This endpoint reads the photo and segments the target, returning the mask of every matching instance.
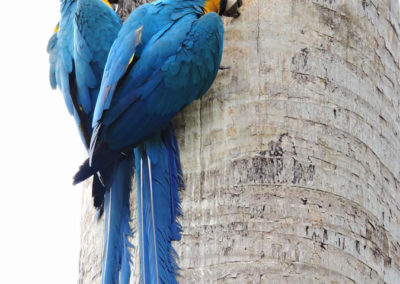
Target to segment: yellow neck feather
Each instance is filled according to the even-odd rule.
[[[205,1],[204,10],[206,14],[210,12],[214,12],[219,13],[220,7],[220,0],[207,0]]]
[[[112,8],[111,4],[107,1],[109,0],[102,0],[105,4],[111,8]]]

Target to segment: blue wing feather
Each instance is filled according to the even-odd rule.
[[[57,88],[56,71],[57,55],[58,51],[57,44],[57,33],[54,33],[53,35],[48,42],[47,51],[49,54],[50,71],[49,72],[50,84],[53,90]]]
[[[102,265],[102,283],[106,284],[111,283],[129,283],[131,257],[128,249],[131,245],[128,240],[128,237],[132,237],[132,231],[129,224],[130,220],[130,205],[129,200],[130,196],[131,182],[133,171],[133,158],[129,156],[118,163],[116,167],[110,191],[106,192],[104,244],[103,260]]]
[[[177,194],[177,188],[174,179],[171,179],[171,173],[177,170],[175,165],[171,165],[169,157],[170,153],[168,147],[169,141],[164,142],[160,135],[155,135],[144,143],[143,147],[137,148],[135,150],[136,169],[140,174],[137,179],[138,183],[138,206],[140,247],[141,271],[142,283],[177,283],[175,277],[177,266],[175,260],[176,254],[172,246],[171,240],[180,240],[180,226],[177,222],[176,217],[180,214],[179,197]]]
[[[112,108],[117,109],[112,104],[119,101],[126,95],[135,97],[140,96],[129,92],[148,82],[157,65],[159,69],[168,55],[173,55],[179,48],[187,32],[186,30],[191,26],[187,19],[193,22],[196,18],[204,12],[190,1],[161,1],[143,5],[138,8],[129,16],[119,34],[110,52],[105,71],[93,121],[93,128],[100,121],[107,118],[103,117],[103,112]],[[124,80],[120,81],[127,70],[129,61],[133,53],[140,59],[133,67]],[[135,41],[137,30],[142,26],[140,42]],[[117,83],[119,89],[125,89],[115,94],[113,94]],[[142,58],[147,53],[151,53],[151,57]],[[153,47],[157,44],[157,50]],[[114,98],[116,94],[120,98]],[[134,48],[131,43],[135,43]],[[158,77],[154,74],[153,78]],[[122,108],[120,112],[124,111]]]
[[[171,236],[172,240],[177,241],[181,239],[182,226],[178,223],[177,218],[183,216],[182,214],[178,192],[179,189],[183,189],[184,187],[183,175],[181,165],[178,144],[176,139],[174,129],[171,123],[166,130],[161,133],[161,136],[165,146],[168,153],[169,180],[170,190],[170,205],[169,205],[171,216]]]
[[[105,69],[99,95],[99,99],[97,100],[92,123],[93,127],[95,127],[100,119],[104,111],[108,109],[110,105],[116,85],[127,69],[132,58],[135,54],[136,47],[140,44],[141,38],[141,25],[136,25],[135,29],[130,33],[126,33],[121,41],[116,40],[110,52],[109,58],[116,60],[108,60]],[[121,48],[119,45],[126,46],[126,48]]]
[[[50,78],[52,87],[58,85],[63,95],[68,111],[74,116],[84,143],[88,148],[91,132],[91,124],[94,107],[97,97],[104,68],[109,50],[121,27],[122,23],[120,19],[116,13],[100,0],[82,0],[78,1],[64,0],[61,6],[61,18],[58,32],[50,40],[48,46],[48,51],[50,55]]]
[[[107,56],[113,42],[117,35],[122,23],[118,16],[101,1],[93,0],[82,0],[76,1],[64,0],[61,6],[61,18],[59,31],[49,40],[48,51],[50,55],[50,80],[52,87],[59,86],[63,94],[69,112],[74,116],[84,143],[88,148],[92,131],[91,125],[94,109]],[[130,276],[130,264],[131,260],[128,248],[130,245],[126,237],[133,235],[129,225],[130,216],[129,201],[130,183],[132,176],[132,157],[118,162],[115,167],[101,173],[106,180],[111,180],[107,188],[111,187],[111,191],[106,192],[103,184],[96,175],[93,183],[92,192],[95,207],[101,209],[104,203],[106,210],[105,223],[106,223],[102,281],[106,283],[128,283]]]
[[[78,103],[83,109],[86,114],[89,114],[92,110],[92,106],[91,89],[95,88],[97,84],[99,84],[98,80],[95,75],[90,64],[93,60],[93,56],[91,51],[87,45],[86,40],[82,36],[77,26],[74,33],[74,43],[75,41],[74,55],[76,82],[78,89]],[[81,14],[77,14],[76,17],[75,26],[77,23],[78,17]],[[94,91],[93,96],[97,95]]]
[[[178,188],[183,184],[177,144],[170,121],[183,107],[204,94],[216,77],[222,54],[223,36],[223,26],[220,17],[213,12],[198,19],[198,14],[183,12],[174,14],[158,31],[149,36],[147,26],[142,23],[147,21],[142,18],[125,24],[111,50],[102,83],[100,94],[96,106],[93,123],[98,129],[92,138],[92,159],[100,161],[103,157],[95,151],[97,147],[105,144],[112,149],[118,150],[143,143],[134,150],[138,177],[138,215],[141,262],[141,277],[143,283],[176,283],[176,271],[175,254],[170,242],[180,239],[181,225],[176,221],[181,212],[179,203]],[[133,52],[138,58],[134,65],[128,65]],[[133,34],[142,27],[141,41]],[[127,37],[131,38],[128,48],[124,49]],[[144,15],[150,11],[155,12],[153,4]],[[163,128],[167,129],[160,134]]]
[[[223,26],[220,17],[214,13],[210,13],[198,19],[193,15],[187,15],[176,22],[160,37],[150,41],[151,45],[145,47],[139,59],[126,76],[118,85],[118,91],[110,96],[101,92],[102,99],[106,98],[111,99],[106,112],[102,113],[106,108],[101,104],[96,104],[97,119],[102,121],[107,128],[107,132],[102,139],[114,149],[123,148],[129,145],[134,145],[165,127],[172,118],[185,106],[205,93],[211,85],[216,76],[222,55],[223,35]],[[108,61],[113,61],[112,50]],[[106,86],[103,79],[102,90]],[[190,72],[195,69],[199,72]],[[123,33],[124,27],[119,34]],[[199,76],[203,80],[198,80]]]
[[[59,25],[59,29],[57,33],[57,40],[56,57],[55,68],[55,75],[56,81],[64,97],[65,102],[68,110],[73,116],[74,112],[74,108],[72,100],[70,96],[70,84],[69,77],[73,69],[73,19],[76,8],[76,2],[70,2],[66,3],[63,3],[61,10],[61,19]]]
[[[76,78],[79,91],[78,96],[78,102],[86,113],[92,113],[97,98],[102,75],[106,61],[108,52],[122,25],[120,18],[101,1],[85,0],[79,0],[74,22],[75,27],[74,40],[75,47],[74,54],[76,73]],[[91,120],[88,125],[91,126]]]
[[[194,1],[178,1],[167,0],[145,5],[133,12],[125,23],[111,49],[107,62],[93,118],[93,124],[95,131],[92,136],[90,156],[92,164],[85,163],[75,177],[77,182],[108,165],[108,157],[115,159],[128,149],[135,147],[134,152],[138,177],[138,223],[141,263],[141,278],[143,283],[176,283],[176,271],[175,254],[171,244],[172,240],[179,240],[181,228],[177,220],[181,213],[179,204],[178,187],[183,184],[178,148],[170,123],[171,119],[185,106],[205,93],[211,85],[217,74],[222,54],[223,38],[223,25],[219,16],[213,12],[203,16],[202,10],[193,5]]]
[[[79,0],[74,24],[75,30],[74,44],[75,48],[74,53],[76,80],[78,88],[77,101],[87,115],[85,121],[85,126],[92,133],[92,123],[95,103],[97,100],[101,79],[108,54],[122,24],[118,16],[101,1],[85,0]],[[133,163],[132,156],[119,161],[114,166],[100,173],[110,191],[106,191],[106,199],[104,200],[106,228],[104,238],[104,250],[102,268],[102,283],[129,283],[131,271],[130,267],[131,259],[129,249],[130,245],[127,237],[133,235],[129,224],[130,218],[129,195],[131,188],[132,171]]]

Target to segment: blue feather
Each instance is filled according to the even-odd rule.
[[[139,246],[141,265],[141,278],[143,283],[177,283],[175,277],[178,267],[175,260],[176,254],[172,246],[172,241],[180,240],[181,227],[176,218],[181,215],[180,204],[178,192],[178,185],[182,184],[179,178],[181,171],[180,164],[176,164],[179,157],[176,141],[173,136],[173,130],[168,130],[162,135],[155,135],[134,150],[136,163],[137,179],[137,185]]]
[[[115,172],[110,190],[106,192],[105,201],[105,220],[104,243],[104,247],[102,267],[102,283],[106,284],[117,283],[129,284],[131,269],[130,271],[131,256],[129,250],[132,246],[129,242],[128,237],[132,237],[132,231],[129,224],[130,220],[130,207],[129,198],[131,186],[131,181],[133,173],[133,161],[132,157],[121,160],[115,168]]]
[[[182,214],[179,197],[178,190],[184,188],[183,174],[181,166],[178,144],[176,139],[174,129],[171,123],[168,128],[161,133],[162,138],[168,154],[169,177],[170,185],[171,209],[171,227],[172,239],[175,241],[179,241],[181,238],[182,227],[177,220],[178,217],[182,217]]]
[[[57,46],[57,32],[55,32],[48,42],[47,51],[49,54],[50,72],[49,70],[50,84],[53,90],[57,88],[56,72],[57,54],[58,51]]]
[[[115,12],[99,0],[61,0],[61,18],[59,31],[49,40],[48,51],[50,55],[50,83],[53,88],[58,85],[64,97],[67,108],[74,117],[84,144],[88,148],[90,144],[90,138],[92,134],[92,123],[95,103],[97,99],[100,84],[109,50],[122,25],[121,21]],[[93,181],[92,192],[95,207],[99,210],[99,216],[105,207],[105,227],[102,283],[129,283],[131,257],[128,249],[131,245],[127,239],[132,233],[129,223],[130,219],[129,198],[131,180],[133,173],[133,153],[129,158],[112,163],[112,167],[102,170],[100,175],[96,174]]]
[[[111,93],[115,88],[111,89],[107,87],[108,83],[103,79],[101,90],[95,109],[94,126],[101,120],[106,130],[101,138],[91,137],[98,142],[105,142],[113,149],[120,149],[131,145],[135,146],[155,133],[166,127],[171,119],[185,106],[205,93],[211,85],[217,74],[222,54],[223,30],[222,21],[216,13],[210,13],[198,19],[195,14],[185,16],[169,27],[161,37],[158,33],[151,37],[142,53],[138,55],[139,59],[124,78],[115,80],[112,73],[109,80],[118,82],[118,92]],[[128,18],[111,50],[107,65],[110,69],[119,62],[118,56],[122,51],[112,51],[124,40],[120,37],[129,29]],[[202,79],[194,85],[190,70],[195,68],[203,70],[201,74]],[[142,37],[144,39],[146,30],[144,26]],[[210,71],[208,66],[213,66],[215,70]],[[107,105],[98,103],[107,100]],[[180,65],[178,72],[176,62]],[[134,28],[141,25],[135,23]],[[162,29],[169,25],[163,24]]]
[[[111,165],[134,147],[137,178],[138,222],[141,283],[177,283],[176,276],[178,267],[175,261],[176,254],[172,246],[172,242],[181,238],[181,227],[177,220],[181,213],[178,191],[179,187],[183,186],[182,173],[177,143],[170,121],[185,106],[205,94],[216,77],[222,54],[223,40],[223,25],[219,16],[215,13],[204,14],[201,8],[205,0],[163,0],[153,4],[143,5],[132,13],[121,29],[108,57],[93,118],[94,131],[91,139],[90,162],[86,162],[75,176],[78,182]]]

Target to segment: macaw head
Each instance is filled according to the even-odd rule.
[[[242,0],[205,0],[204,5],[204,9],[205,13],[214,12],[215,12],[222,16],[232,17],[237,18],[240,14],[238,10],[238,9],[242,4]]]

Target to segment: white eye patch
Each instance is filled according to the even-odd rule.
[[[224,16],[237,18],[240,14],[239,9],[242,5],[244,0],[226,0],[226,2],[225,9],[223,14]]]
[[[227,0],[226,8],[225,9],[226,11],[232,8],[233,4],[234,5],[239,1],[235,0]]]

